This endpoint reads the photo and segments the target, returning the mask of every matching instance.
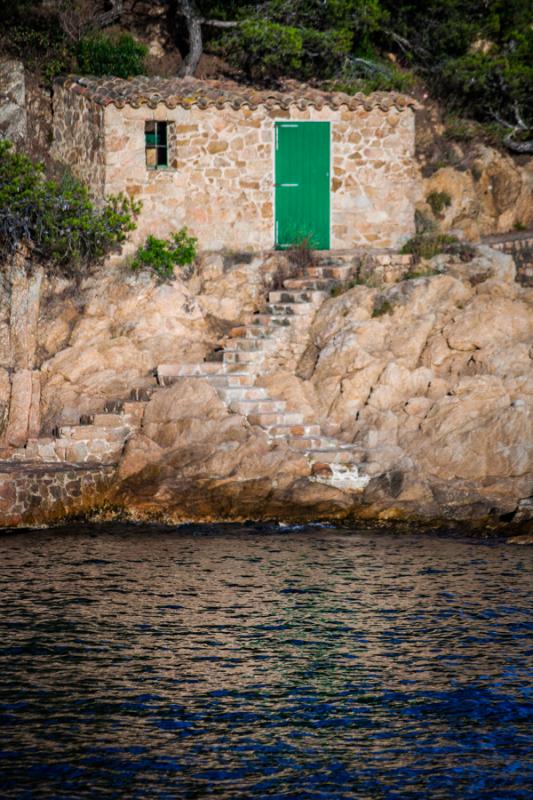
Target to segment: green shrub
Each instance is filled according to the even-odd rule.
[[[393,312],[393,307],[391,303],[387,300],[382,298],[378,298],[374,306],[372,313],[372,318],[376,318]]]
[[[148,52],[148,48],[134,39],[131,35],[125,34],[115,37],[101,34],[83,38],[79,43],[77,49],[77,57],[79,70],[83,73],[98,76],[111,75],[127,79],[144,73],[144,59]]]
[[[446,192],[441,192],[433,191],[426,197],[426,201],[430,206],[434,215],[440,217],[444,209],[451,206],[451,196]]]
[[[64,34],[56,18],[47,16],[43,14],[36,14],[34,9],[26,8],[23,13],[19,8],[19,14],[10,15],[10,19],[5,21],[5,28],[0,17],[0,31],[6,34],[6,38],[2,40],[2,44],[10,54],[21,59],[29,70],[37,73],[44,79],[44,83],[49,86],[57,75],[73,69],[75,65],[74,47]]]
[[[99,260],[114,247],[125,240],[127,232],[135,228],[133,218],[141,207],[123,195],[109,196],[101,207],[96,207],[90,198],[87,188],[67,173],[59,183],[46,178],[42,165],[33,163],[27,156],[13,151],[11,143],[0,140],[0,255],[7,258],[21,248],[28,248],[35,259],[47,262],[66,274]]]
[[[462,242],[454,236],[448,234],[428,233],[417,234],[406,242],[401,249],[401,253],[414,255],[416,260],[425,259],[430,259],[439,254],[444,253],[451,255],[456,255],[464,261],[469,261],[475,256],[476,252],[475,248],[467,243]]]
[[[346,61],[340,77],[325,87],[333,91],[343,92],[352,95],[360,92],[367,95],[377,91],[395,91],[408,93],[414,90],[416,82],[414,73],[406,70],[401,70],[395,65],[382,62],[376,59],[361,59],[353,58]]]
[[[354,288],[358,286],[367,285],[364,280],[358,278],[354,278],[344,283],[338,283],[333,286],[330,290],[330,295],[333,297],[337,297]]]
[[[177,232],[172,234],[169,239],[165,240],[149,235],[144,246],[138,250],[131,266],[135,270],[143,268],[152,269],[160,278],[169,279],[173,277],[174,266],[184,266],[192,264],[197,254],[197,238],[188,234],[187,228],[184,227]]]

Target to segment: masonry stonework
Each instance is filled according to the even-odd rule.
[[[104,109],[84,97],[68,91],[56,85],[53,100],[54,109],[53,120],[53,141],[51,151],[52,155],[70,166],[72,172],[86,184],[95,198],[101,200],[105,194],[105,153],[104,124]]]
[[[149,234],[163,237],[185,225],[198,238],[202,250],[237,249],[262,250],[274,247],[274,136],[276,120],[323,121],[331,125],[331,249],[362,247],[397,247],[414,234],[414,207],[418,191],[418,172],[414,156],[414,103],[396,96],[378,95],[356,100],[344,95],[327,95],[315,92],[311,98],[259,93],[235,106],[221,90],[216,101],[202,99],[201,82],[195,81],[177,101],[153,90],[133,95],[131,86],[116,88],[118,80],[103,88],[90,79],[73,79],[59,90],[59,101],[56,107],[56,153],[90,184],[94,195],[125,192],[143,203],[132,245],[138,245]],[[145,121],[167,121],[170,136],[169,169],[147,169],[145,151]],[[88,151],[84,165],[83,147]]]

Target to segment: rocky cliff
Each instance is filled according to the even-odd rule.
[[[91,470],[104,463],[106,473],[82,510],[168,520],[352,518],[462,521],[493,525],[525,522],[532,512],[533,290],[516,283],[513,258],[483,246],[472,261],[438,257],[423,267],[423,275],[408,274],[395,283],[357,278],[336,287],[333,296],[317,290],[298,321],[280,325],[281,336],[268,335],[268,349],[260,361],[252,361],[250,347],[229,350],[236,324],[248,319],[248,331],[258,330],[268,286],[280,278],[278,256],[205,255],[191,273],[164,284],[116,265],[96,272],[77,286],[36,273],[27,279],[21,266],[12,270],[0,321],[3,368],[0,375],[0,399],[3,415],[4,458],[25,468],[35,460],[63,469],[65,458]],[[33,505],[9,518],[9,495],[0,507],[4,522],[42,521],[59,515],[40,500],[38,483],[33,477]],[[225,349],[236,354],[234,375],[246,384],[237,398],[221,372],[229,370],[216,356]],[[84,450],[103,431],[107,431],[106,450]],[[79,425],[81,417],[94,425],[92,438]],[[153,374],[163,363],[177,368],[159,372],[159,384]],[[69,514],[69,502],[61,495],[61,514]],[[258,413],[245,412],[247,401]]]

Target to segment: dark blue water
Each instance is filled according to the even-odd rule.
[[[245,529],[167,531],[119,526],[0,536],[0,797],[5,798],[274,798],[523,799],[533,797],[532,582],[533,551],[492,541],[471,541],[439,536],[370,534],[319,529],[273,532]]]

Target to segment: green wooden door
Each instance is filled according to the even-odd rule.
[[[276,122],[275,129],[275,244],[278,249],[284,249],[308,237],[311,249],[326,250],[330,248],[330,124],[326,122],[287,122]]]

